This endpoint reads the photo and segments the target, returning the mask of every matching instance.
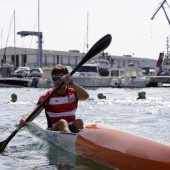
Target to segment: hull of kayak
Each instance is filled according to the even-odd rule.
[[[170,146],[163,144],[132,134],[119,130],[109,126],[98,124],[94,124],[87,126],[82,130],[78,133],[65,133],[57,131],[57,132],[45,130],[44,123],[40,121],[35,120],[30,123],[33,128],[37,130],[46,138],[57,145],[66,150],[72,153],[86,157],[96,161],[114,168],[117,168],[121,170],[152,170],[150,169],[159,170],[161,169],[166,170],[170,170]]]
[[[80,132],[77,138],[76,143],[76,148],[77,154],[87,157],[107,165],[117,168],[121,170],[152,170],[150,169],[159,170],[161,169],[166,170],[170,170],[170,146],[163,144],[141,137],[122,131],[121,131],[105,125],[95,124],[88,126]]]

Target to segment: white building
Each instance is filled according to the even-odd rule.
[[[0,49],[0,56],[1,64],[7,62],[5,61],[12,62],[16,67],[23,66],[27,66],[31,68],[37,67],[38,55],[38,49],[23,48],[15,47],[17,48],[12,47],[8,47],[6,48]],[[42,61],[43,67],[51,67],[57,64],[60,64],[72,66],[72,68],[76,68],[75,67],[82,59],[85,54],[80,52],[76,50],[71,50],[67,52],[65,51],[46,50],[42,50]],[[97,55],[93,58],[107,58],[115,65],[119,68],[125,67],[129,65],[129,63],[133,63],[135,67],[136,66],[143,68],[145,67],[156,68],[156,64],[157,60],[144,58],[140,58],[134,57],[128,55],[120,56],[109,55],[101,53]]]

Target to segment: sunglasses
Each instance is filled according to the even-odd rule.
[[[62,80],[63,76],[52,76],[52,80],[54,81],[58,80]]]

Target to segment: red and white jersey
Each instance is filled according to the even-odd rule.
[[[77,108],[78,102],[77,95],[76,91],[72,88],[68,88],[68,89],[65,95],[63,95],[63,96],[56,93],[46,102],[44,106],[46,113],[50,120],[48,120],[52,123],[50,124],[54,124],[61,119],[65,119],[68,122],[73,122],[75,119],[75,115]],[[39,98],[38,103],[40,103],[54,90],[52,89],[51,89],[48,91]]]

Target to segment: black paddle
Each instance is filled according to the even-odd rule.
[[[110,45],[112,38],[110,34],[108,34],[106,35],[93,45],[93,46],[87,53],[76,67],[70,74],[71,75],[72,75],[85,63],[90,59],[107,48]],[[61,84],[60,84],[56,87],[54,89],[50,95],[46,97],[42,103],[37,107],[25,121],[28,122],[29,122],[36,113],[51,97],[64,83],[65,82],[61,82]],[[0,153],[3,152],[7,145],[10,141],[16,134],[20,129],[18,127],[7,139],[1,142],[0,143]]]

